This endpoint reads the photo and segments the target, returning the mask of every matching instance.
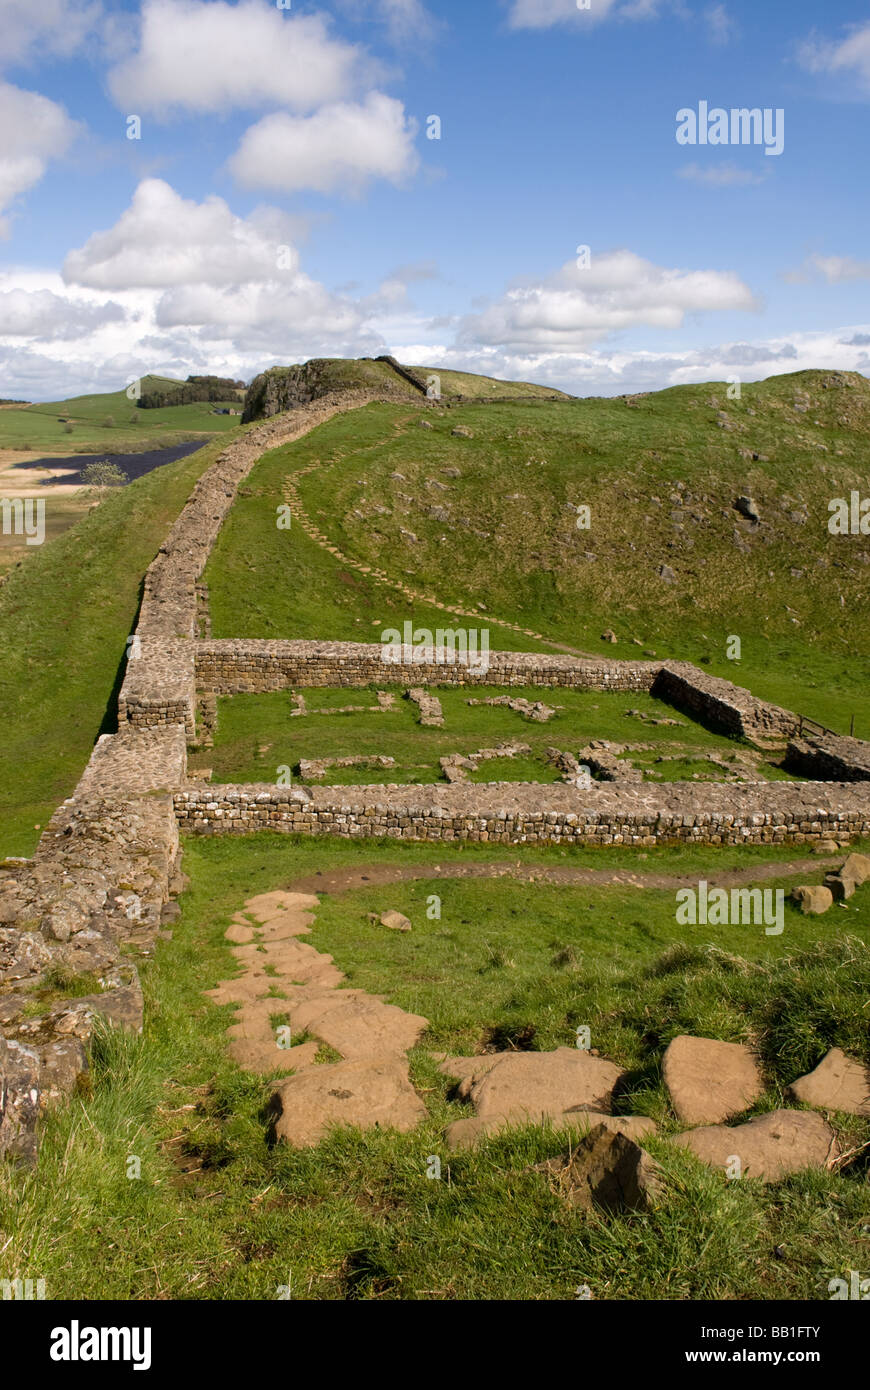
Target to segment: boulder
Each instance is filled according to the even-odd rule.
[[[870,879],[870,856],[852,852],[848,857],[839,871],[841,876],[845,879],[849,879],[859,886]]]
[[[789,1092],[797,1101],[820,1108],[843,1111],[852,1114],[870,1117],[870,1069],[862,1063],[851,1058],[839,1048],[832,1048],[813,1071],[797,1079],[789,1088]]]
[[[821,1116],[809,1111],[777,1110],[735,1127],[720,1125],[697,1128],[675,1137],[672,1142],[689,1150],[709,1166],[726,1170],[735,1158],[740,1159],[742,1177],[759,1178],[768,1183],[811,1167],[825,1167],[828,1159],[837,1153],[836,1139],[833,1131]]]
[[[793,901],[797,904],[804,915],[821,915],[828,911],[833,904],[833,894],[829,887],[817,885],[803,885],[795,888],[791,895]]]
[[[597,1205],[607,1211],[639,1210],[646,1211],[658,1204],[664,1193],[663,1170],[650,1155],[623,1132],[613,1131],[603,1124],[590,1131],[569,1156],[549,1160],[536,1169],[546,1173],[555,1189],[575,1206],[590,1210]]]
[[[737,498],[733,505],[736,510],[745,518],[756,524],[760,522],[760,514],[756,502],[750,497],[745,495]]]
[[[332,1125],[350,1126],[407,1132],[426,1119],[427,1109],[410,1084],[407,1059],[393,1058],[351,1061],[315,1066],[281,1083],[272,1096],[269,1106],[271,1137],[295,1147],[309,1147],[317,1144]]]
[[[662,1063],[662,1073],[676,1114],[682,1122],[693,1125],[715,1124],[748,1108],[762,1094],[764,1087],[756,1059],[750,1049],[743,1045],[683,1035],[674,1039],[667,1048]]]
[[[824,885],[830,892],[834,902],[841,902],[850,899],[854,894],[857,886],[855,880],[845,876],[842,870],[837,873],[832,873],[825,876]]]
[[[390,929],[405,932],[410,932],[413,926],[407,917],[395,910],[388,910],[380,915],[380,924]]]
[[[474,436],[472,431],[468,428],[464,426],[456,426],[451,432],[452,436],[464,438],[473,438]]]
[[[665,564],[659,564],[657,571],[658,577],[668,583],[675,583],[677,577],[675,571],[669,566]]]

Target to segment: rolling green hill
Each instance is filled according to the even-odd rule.
[[[205,403],[142,411],[122,390],[81,396],[61,401],[31,404],[20,409],[11,408],[0,411],[0,449],[71,452],[120,452],[150,447],[159,442],[168,444],[226,431],[238,425],[239,418],[212,414],[215,404]],[[142,379],[142,391],[182,385],[173,379],[148,375]],[[239,400],[233,399],[219,404],[238,408]]]
[[[741,400],[728,400],[724,383],[684,387],[638,397],[454,406],[426,413],[432,429],[422,430],[420,412],[385,403],[335,419],[300,441],[260,460],[229,517],[208,568],[215,636],[352,637],[372,641],[377,629],[433,615],[424,598],[460,607],[491,627],[493,648],[557,648],[629,658],[644,652],[689,659],[846,733],[854,714],[857,734],[870,737],[870,536],[830,534],[829,503],[854,491],[869,497],[870,382],[856,374],[803,372],[743,387]],[[277,532],[272,518],[292,477],[307,519],[340,553],[334,556],[299,527]],[[743,495],[753,500],[761,520],[753,523],[734,506]],[[539,635],[530,641],[498,629],[500,619]],[[727,641],[735,635],[742,643],[742,661],[728,660]],[[578,507],[590,508],[589,529],[578,529]],[[615,647],[601,640],[608,628],[618,635]],[[423,597],[413,604],[399,585]]]

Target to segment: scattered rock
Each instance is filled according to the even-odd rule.
[[[748,1108],[763,1093],[763,1082],[754,1054],[744,1045],[682,1035],[671,1042],[665,1052],[662,1064],[662,1075],[669,1092],[675,1113],[682,1122],[694,1125],[715,1124]]]
[[[821,1116],[813,1112],[780,1109],[761,1116],[736,1127],[717,1125],[694,1129],[675,1137],[672,1142],[689,1150],[709,1166],[726,1170],[736,1157],[740,1161],[742,1177],[757,1178],[771,1182],[811,1167],[823,1168],[838,1151],[834,1132]]]
[[[474,437],[473,432],[468,428],[464,426],[456,426],[451,432],[452,436],[470,439]]]
[[[535,1168],[546,1174],[555,1190],[576,1206],[591,1211],[595,1205],[607,1211],[637,1210],[646,1211],[658,1204],[665,1192],[661,1166],[643,1149],[622,1131],[614,1132],[604,1125],[598,1125],[585,1136],[571,1156],[548,1160]]]
[[[665,564],[660,564],[657,570],[657,574],[664,582],[671,583],[676,582],[677,576],[671,567]]]
[[[833,894],[829,887],[814,885],[800,885],[793,890],[791,897],[797,904],[804,915],[821,915],[828,911],[833,904]]]
[[[409,932],[413,929],[410,921],[407,917],[395,910],[388,910],[381,914],[379,921],[381,925],[393,930],[397,930],[403,932]]]
[[[556,1133],[570,1132],[584,1134],[599,1126],[604,1126],[613,1133],[620,1132],[635,1140],[657,1132],[655,1121],[643,1116],[614,1116],[593,1110],[577,1110],[564,1112],[547,1122]],[[453,1122],[446,1130],[447,1147],[452,1151],[465,1150],[475,1147],[479,1141],[501,1133],[524,1122],[504,1116],[495,1116],[488,1119],[473,1116]]]
[[[824,886],[831,892],[833,901],[840,902],[850,899],[854,894],[857,886],[855,880],[846,876],[841,872],[825,874]]]
[[[743,516],[757,525],[761,521],[760,514],[756,502],[750,497],[745,495],[737,498],[733,505],[735,509]]]
[[[821,1108],[842,1111],[852,1114],[870,1117],[870,1068],[851,1058],[839,1048],[832,1048],[813,1071],[797,1079],[788,1089],[796,1101]]]
[[[848,857],[839,871],[844,879],[851,879],[858,887],[870,879],[870,856],[852,852]]]
[[[614,644],[618,642],[618,638],[611,628],[601,634],[601,640],[611,644]]]

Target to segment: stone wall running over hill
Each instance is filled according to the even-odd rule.
[[[242,834],[261,829],[304,834],[331,834],[351,838],[383,837],[445,842],[484,841],[495,843],[573,843],[647,845],[675,842],[718,844],[800,843],[833,839],[847,843],[851,837],[870,834],[870,788],[793,783],[741,785],[691,784],[613,786],[602,784],[585,791],[565,785],[499,783],[425,788],[384,786],[302,788],[290,790],[261,784],[191,788],[175,795],[176,814],[183,829],[200,834]]]

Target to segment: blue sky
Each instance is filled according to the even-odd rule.
[[[806,367],[870,368],[867,150],[870,115],[870,5],[849,0],[720,0],[541,0],[309,0],[143,0],[0,0],[0,395],[45,398],[117,386],[152,369],[179,375],[207,370],[248,378],[269,365],[317,356],[394,353],[404,360],[548,382],[579,394],[609,394],[737,375],[745,380]],[[768,155],[763,144],[679,144],[677,112],[698,111],[766,109],[783,133],[782,153]],[[427,139],[433,115],[441,121],[441,139]],[[141,139],[127,138],[133,116],[141,120]]]

